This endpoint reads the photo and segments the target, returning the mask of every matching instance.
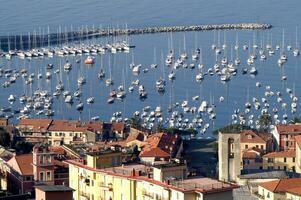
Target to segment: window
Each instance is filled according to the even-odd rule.
[[[261,149],[263,149],[263,145],[261,145]]]
[[[249,148],[248,147],[248,145],[245,145],[245,149]]]
[[[51,155],[48,155],[47,158],[47,163],[50,164],[51,164]]]
[[[247,135],[248,139],[252,139],[252,135],[248,135],[248,137]]]
[[[287,169],[287,167],[285,165],[284,168],[285,172]]]
[[[44,181],[44,172],[40,172],[40,179],[38,180],[43,181]]]
[[[72,137],[72,133],[69,133],[69,136]]]
[[[259,145],[256,145],[256,148],[259,148]]]
[[[274,161],[274,159],[272,158],[268,158],[268,163],[273,163]]]
[[[293,162],[295,162],[295,157],[292,158]]]
[[[44,162],[44,156],[42,155],[38,157],[40,158],[40,164],[43,164]]]
[[[56,131],[55,136],[58,136],[58,133]]]
[[[284,157],[284,161],[286,164],[286,157]]]
[[[47,180],[48,181],[52,180],[51,179],[51,172],[49,171],[46,172]]]

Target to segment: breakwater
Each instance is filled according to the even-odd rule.
[[[145,34],[149,34],[169,32],[178,32],[199,31],[220,30],[243,29],[269,29],[273,26],[271,24],[263,23],[240,23],[236,24],[224,24],[202,25],[180,26],[163,26],[157,27],[135,28],[126,28],[122,29],[118,28],[80,28],[75,31],[59,31],[59,30],[55,33],[50,33],[44,34],[38,33],[29,33],[27,34],[0,36],[0,48],[5,51],[12,49],[16,50],[19,49],[25,50],[26,49],[37,48],[45,46],[58,45],[62,45],[70,42],[89,39],[93,38],[109,36],[126,35]]]

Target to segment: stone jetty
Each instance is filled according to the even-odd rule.
[[[179,26],[161,26],[157,27],[135,28],[118,29],[112,28],[98,28],[96,29],[82,28],[75,31],[61,32],[46,34],[38,34],[18,35],[0,36],[1,49],[6,51],[9,49],[27,49],[31,47],[36,47],[34,48],[50,45],[60,45],[72,41],[88,39],[94,37],[102,37],[120,35],[152,34],[156,33],[173,32],[203,31],[218,30],[245,29],[268,29],[272,28],[272,24],[262,23],[240,23],[236,24],[223,24],[201,25]]]

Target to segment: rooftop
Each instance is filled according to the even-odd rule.
[[[301,185],[300,187],[296,187],[288,189],[287,188],[287,192],[294,195],[301,196]]]
[[[278,131],[279,134],[288,134],[286,133],[295,134],[301,134],[301,124],[293,124],[285,125],[281,124],[283,125],[277,125],[276,127]]]
[[[266,141],[254,132],[255,131],[249,130],[244,130],[240,133],[241,135],[240,139],[241,143],[259,143],[266,144]]]
[[[289,189],[295,188],[297,187],[301,187],[301,178],[290,178],[288,179],[281,179],[273,181],[271,181],[259,184],[259,186],[260,186],[272,192],[277,193],[284,193]]]
[[[164,187],[180,191],[187,192],[195,191],[205,193],[213,193],[215,192],[231,190],[239,186],[233,184],[220,182],[220,181],[208,178],[199,177],[178,181],[173,181],[168,184],[167,182],[160,182],[146,176],[149,171],[151,167],[141,164],[135,164],[123,165],[119,167],[113,167],[102,169],[98,169],[89,167],[85,165],[74,160],[67,160],[66,163],[77,166],[77,167],[82,168],[96,172],[105,173],[110,174],[108,175],[130,178],[139,181],[144,181]]]
[[[24,154],[22,155],[18,155],[11,158],[7,163],[7,164],[21,175],[27,175],[25,176],[33,175],[33,168],[31,164],[33,160],[33,158],[32,154]]]
[[[63,185],[38,185],[36,186],[35,187],[35,188],[45,192],[60,192],[73,191],[75,190],[71,188]]]
[[[285,151],[273,152],[266,154],[262,157],[266,158],[275,158],[294,157],[296,156],[296,152],[293,150],[288,150],[290,151]]]

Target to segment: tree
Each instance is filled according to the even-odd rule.
[[[34,144],[24,141],[17,141],[14,147],[15,148],[17,152],[26,153],[30,153],[32,151],[33,145]]]
[[[240,124],[230,124],[222,128],[218,129],[214,131],[213,130],[213,135],[217,135],[219,133],[217,132],[228,133],[239,133],[243,130],[249,130],[250,128],[249,126],[245,126]]]
[[[263,114],[259,116],[258,124],[259,126],[259,131],[262,132],[267,132],[269,128],[272,123],[272,117],[270,115],[266,114]]]
[[[297,117],[295,117],[288,122],[291,124],[301,123],[301,118]]]
[[[8,132],[3,128],[1,126],[0,131],[0,145],[4,146],[5,147],[9,147],[10,145],[10,140],[11,142],[10,137],[10,136]]]
[[[130,125],[134,128],[140,128],[141,126],[141,119],[138,117],[132,117],[130,120]]]

